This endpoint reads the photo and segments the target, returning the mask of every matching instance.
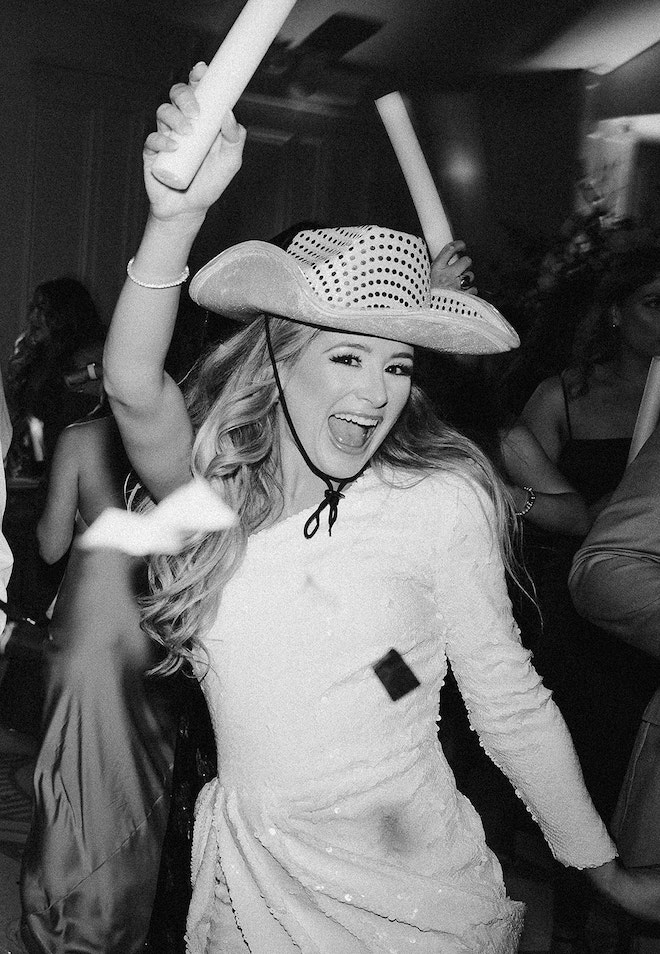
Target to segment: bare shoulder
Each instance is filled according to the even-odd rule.
[[[568,436],[567,410],[562,379],[558,376],[552,376],[542,381],[528,400],[520,416],[522,421],[530,430],[550,459],[556,462],[562,447]]]
[[[564,403],[564,391],[562,380],[559,375],[556,375],[542,380],[526,403],[522,417],[524,422],[527,410],[544,410],[547,412],[558,408],[563,411]]]
[[[98,427],[104,423],[102,420],[79,421],[69,425],[63,429],[58,438],[57,445],[57,454],[68,459],[76,458],[82,461],[89,457],[90,453],[95,453],[97,448],[102,447],[106,441],[106,426]]]

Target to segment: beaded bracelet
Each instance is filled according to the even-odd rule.
[[[529,513],[533,506],[536,500],[536,495],[531,487],[526,486],[522,488],[527,492],[527,499],[523,507],[520,511],[516,511],[516,517],[523,517]]]
[[[189,276],[189,267],[186,265],[183,272],[176,279],[158,283],[152,283],[143,281],[137,278],[133,273],[132,269],[134,258],[131,258],[127,265],[127,275],[135,284],[141,287],[153,289],[164,289],[174,287],[184,283]]]

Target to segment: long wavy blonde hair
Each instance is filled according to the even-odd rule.
[[[266,521],[276,520],[285,504],[279,478],[278,393],[268,352],[263,322],[257,320],[201,358],[186,381],[186,403],[195,434],[191,463],[192,475],[204,477],[240,517],[235,527],[196,538],[180,554],[153,556],[149,562],[149,594],[141,598],[143,629],[166,648],[166,656],[156,671],[167,674],[204,657],[201,638],[215,620],[222,590],[241,562],[249,536]],[[438,419],[423,391],[413,381],[410,397],[397,423],[373,456],[371,464],[382,477],[384,469],[414,479],[429,470],[444,470],[471,476],[485,489],[494,504],[497,536],[505,566],[516,577],[511,534],[516,523],[511,500],[488,458],[473,442]],[[280,371],[293,366],[321,329],[277,317],[269,318],[273,351]]]

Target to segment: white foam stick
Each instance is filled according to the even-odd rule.
[[[151,554],[174,554],[180,552],[194,535],[228,528],[237,522],[237,517],[206,481],[200,478],[195,478],[166,497],[152,510],[143,514],[124,511],[117,508],[106,508],[80,538],[79,545],[84,549],[108,548],[137,556],[145,556]]]
[[[208,67],[196,89],[201,114],[193,120],[193,132],[185,136],[174,136],[179,145],[175,152],[160,152],[152,167],[153,174],[165,184],[180,190],[187,188],[217,136],[226,113],[234,107],[297,0],[248,0]]]
[[[660,417],[660,356],[656,356],[651,361],[644,390],[641,401],[631,443],[628,459],[628,464],[633,461],[658,424]]]
[[[399,92],[393,92],[376,100],[375,104],[390,139],[408,186],[432,260],[436,257],[444,245],[452,240],[451,228],[434,181],[425,159],[403,99]]]

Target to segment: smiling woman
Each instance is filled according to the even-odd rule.
[[[187,944],[188,954],[365,954],[416,947],[420,952],[514,954],[522,925],[523,905],[507,898],[501,871],[473,807],[458,790],[437,739],[438,696],[450,662],[485,750],[510,777],[562,862],[591,869],[592,880],[629,910],[660,919],[660,876],[626,872],[616,864],[614,846],[586,793],[565,726],[521,643],[505,588],[511,557],[512,501],[481,450],[434,415],[412,372],[416,345],[456,353],[491,353],[517,346],[517,334],[488,302],[450,287],[431,288],[429,253],[420,238],[372,225],[298,232],[286,251],[264,242],[245,242],[224,251],[194,276],[190,293],[197,302],[246,326],[199,362],[182,393],[163,370],[188,254],[207,211],[238,170],[245,133],[231,116],[187,191],[171,190],[152,176],[152,164],[194,112],[199,66],[159,112],[159,131],[147,138],[143,159],[151,212],[111,324],[104,362],[106,388],[130,458],[151,496],[158,500],[194,475],[207,481],[239,517],[231,528],[194,537],[179,554],[150,558],[151,594],[142,601],[142,627],[167,649],[164,671],[186,666],[200,681],[215,730],[219,775],[205,786],[197,803]]]
[[[383,339],[365,338],[327,331],[314,338],[306,350],[306,362],[296,363],[282,389],[288,405],[298,409],[292,418],[301,442],[321,469],[330,474],[345,477],[363,467],[385,439],[399,417],[409,398],[413,360],[413,348]],[[297,468],[300,460],[299,453],[286,431],[280,445],[281,463],[285,479],[293,464]]]

